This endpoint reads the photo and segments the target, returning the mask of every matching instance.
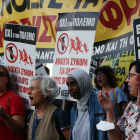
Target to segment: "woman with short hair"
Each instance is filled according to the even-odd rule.
[[[70,122],[69,117],[67,113],[61,109],[58,110],[57,107],[51,104],[51,101],[57,96],[58,92],[58,88],[55,81],[51,78],[48,76],[36,76],[32,78],[31,81],[28,94],[30,99],[30,104],[31,106],[35,106],[36,110],[33,113],[30,119],[29,123],[28,140],[59,140],[60,138],[69,140],[69,132]]]

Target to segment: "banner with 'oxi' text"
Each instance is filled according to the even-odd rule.
[[[59,15],[58,28],[56,42],[54,59],[53,68],[53,72],[52,76],[56,81],[59,87],[59,96],[56,98],[62,99],[66,98],[64,99],[72,100],[68,92],[68,89],[66,83],[66,78],[70,71],[74,70],[75,69],[82,69],[89,73],[90,64],[92,52],[92,47],[94,43],[94,39],[96,31],[97,21],[98,23],[99,12],[73,12],[71,13],[60,13]]]
[[[13,91],[18,94],[19,94],[23,101],[25,105],[25,108],[30,108],[34,109],[35,108],[30,106],[30,102],[28,94],[30,84],[30,80],[34,75],[35,77],[35,59],[36,37],[37,27],[28,26],[22,25],[9,24],[5,24],[4,45],[4,54],[5,52],[4,59],[4,64],[8,70],[10,74],[12,82]]]

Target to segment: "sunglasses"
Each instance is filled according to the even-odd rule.
[[[0,70],[0,77],[5,76],[6,76],[5,72],[1,72]]]

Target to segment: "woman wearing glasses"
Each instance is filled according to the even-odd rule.
[[[51,102],[58,94],[58,88],[55,81],[51,78],[48,76],[43,76],[45,77],[40,76],[36,76],[32,78],[31,81],[28,94],[30,99],[30,104],[31,106],[35,106],[36,110],[33,112],[29,121],[29,127],[28,136],[28,140],[59,140],[60,138],[68,140],[69,139],[69,135],[70,119],[67,113],[61,109],[59,109],[55,106],[51,104]]]
[[[25,126],[24,123],[25,110],[24,105],[21,99],[18,95],[13,92],[12,91],[12,84],[8,70],[2,65],[0,65],[0,140],[23,140],[23,134]]]
[[[126,80],[130,86],[131,86],[130,93],[132,96],[137,97],[137,101],[133,102],[130,102],[127,107],[123,114],[123,116],[119,119],[117,123],[115,121],[115,127],[113,130],[109,130],[108,133],[110,140],[130,140],[139,140],[140,138],[140,73],[140,61],[135,61],[131,63],[129,69],[129,75],[127,79]],[[113,107],[113,103],[108,93],[107,92],[105,93],[106,97],[101,94],[103,93],[98,94],[98,99],[101,106],[106,110],[107,114],[107,121],[109,122],[113,122],[115,119],[115,115]]]
[[[112,68],[108,66],[100,66],[102,67],[97,67],[94,72],[96,76],[95,77],[94,79],[95,85],[98,90],[96,93],[97,94],[101,93],[99,92],[105,93],[105,91],[108,92],[113,102],[114,109],[116,118],[117,121],[121,116],[127,105],[127,103],[128,101],[126,97],[122,91],[122,90],[116,87],[117,85],[117,81]]]

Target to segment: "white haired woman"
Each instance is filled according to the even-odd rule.
[[[36,110],[33,113],[30,119],[29,123],[28,140],[59,140],[60,138],[69,140],[69,133],[70,121],[69,117],[67,113],[61,109],[58,110],[56,106],[52,105],[50,102],[57,96],[58,88],[55,81],[51,78],[48,76],[43,77],[41,76],[36,76],[32,78],[30,85],[28,94],[29,94],[30,101],[30,105],[33,106],[35,106]]]

